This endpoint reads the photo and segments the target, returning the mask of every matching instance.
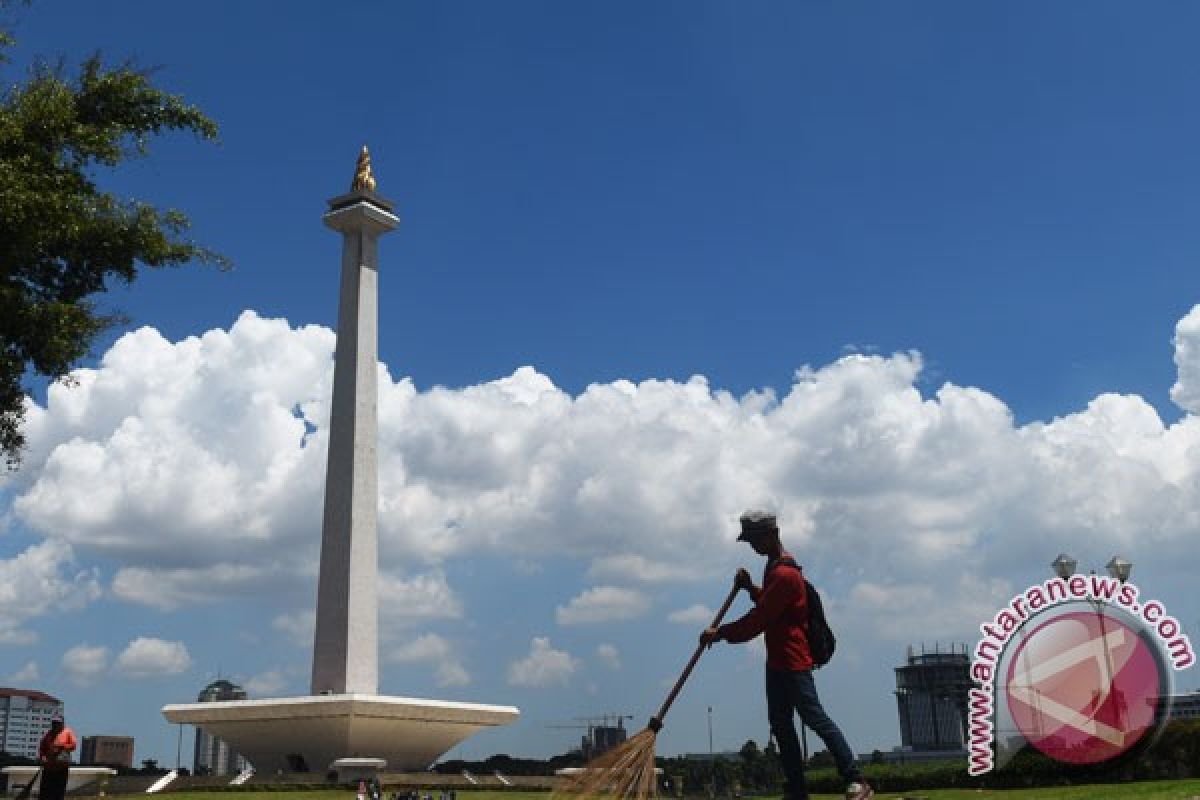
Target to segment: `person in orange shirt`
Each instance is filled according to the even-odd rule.
[[[39,797],[43,800],[64,800],[69,772],[71,757],[77,746],[76,736],[72,730],[66,726],[62,714],[57,712],[52,719],[50,729],[39,742],[38,759],[42,766]]]

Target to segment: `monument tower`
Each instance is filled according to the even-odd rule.
[[[377,389],[378,238],[399,225],[391,203],[376,195],[369,154],[365,145],[360,153],[351,193],[333,199],[322,221],[343,235],[340,294],[317,602],[311,690],[313,695],[352,692],[376,694],[378,683],[377,626]]]
[[[343,761],[377,761],[394,770],[423,770],[460,741],[485,727],[509,724],[520,715],[515,707],[378,695],[377,509],[378,505],[377,388],[378,238],[399,225],[391,203],[378,195],[366,146],[362,147],[350,192],[331,199],[323,223],[342,234],[340,294],[329,439],[310,696],[164,706],[163,713],[170,723],[190,723],[230,743],[260,772],[324,771]]]

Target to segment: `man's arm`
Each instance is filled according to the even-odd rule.
[[[710,628],[701,634],[701,641],[706,644],[721,640],[737,643],[748,641],[761,634],[770,622],[776,619],[790,607],[803,590],[803,582],[798,570],[777,570],[763,588],[759,590],[755,608],[736,621],[723,625],[718,628]]]
[[[744,568],[739,568],[736,574],[734,583],[736,588],[746,590],[753,602],[757,605],[762,591],[754,582],[748,571]],[[720,638],[717,627],[707,627],[699,636],[701,644],[709,647]]]

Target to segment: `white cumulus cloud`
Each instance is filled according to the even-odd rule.
[[[278,697],[291,684],[288,678],[281,670],[269,670],[256,674],[245,680],[243,685],[250,698],[265,698]]]
[[[328,359],[334,336],[327,329],[311,327],[294,330],[281,320],[264,320],[247,311],[229,331],[212,331],[173,344],[149,327],[121,336],[95,368],[74,371],[74,385],[58,383],[49,388],[47,408],[32,407],[27,419],[28,461],[14,483],[18,493],[12,507],[19,519],[36,529],[51,532],[77,549],[109,556],[125,565],[114,584],[120,597],[163,607],[236,593],[260,592],[272,585],[243,564],[272,564],[268,577],[284,583],[298,572],[312,571],[316,553],[311,520],[319,519],[323,454],[307,440],[309,415],[321,416],[328,393]],[[154,590],[149,570],[168,568],[170,579]]]
[[[530,653],[525,657],[510,664],[508,670],[508,684],[525,688],[543,688],[566,685],[579,666],[579,661],[568,653],[553,648],[548,637],[533,637]]]
[[[15,672],[7,676],[7,680],[10,684],[18,686],[22,684],[35,682],[40,679],[40,671],[38,665],[35,661],[29,661]]]
[[[611,579],[649,583],[695,580],[699,577],[693,568],[685,563],[657,562],[636,554],[604,556],[594,559],[587,573],[588,577],[595,579]]]
[[[601,662],[613,670],[619,670],[621,667],[621,661],[619,651],[617,647],[608,643],[600,643],[596,649],[596,653]]]
[[[12,558],[0,560],[0,644],[29,644],[36,640],[36,633],[21,627],[26,620],[52,612],[77,610],[98,598],[101,593],[97,571],[75,569],[73,549],[62,540],[48,539],[29,547]]]
[[[191,667],[191,658],[183,642],[163,640],[151,637],[138,637],[129,643],[125,649],[119,654],[114,664],[115,672],[130,678],[142,678],[181,673]]]
[[[277,615],[271,622],[272,628],[283,633],[290,642],[299,647],[312,647],[315,636],[315,611],[311,610],[290,612]]]
[[[686,608],[670,612],[667,617],[668,621],[673,623],[691,625],[708,625],[713,619],[715,612],[702,604],[695,604]]]
[[[112,581],[112,593],[118,598],[168,611],[192,604],[207,602],[217,596],[226,597],[233,595],[245,596],[254,594],[257,587],[262,586],[272,571],[272,566],[262,567],[255,565],[220,563],[204,567],[169,569],[150,569],[134,567],[124,567],[118,570]]]
[[[555,616],[562,625],[636,617],[657,603],[683,604],[669,596],[671,581],[723,581],[749,552],[733,541],[738,512],[766,500],[779,511],[784,540],[824,595],[837,625],[874,633],[888,596],[913,611],[932,603],[955,630],[976,625],[976,603],[1002,603],[1002,587],[1027,579],[1030,564],[1044,564],[1060,550],[1134,555],[1140,573],[1185,580],[1191,567],[1181,556],[1200,524],[1200,311],[1194,308],[1175,329],[1177,380],[1171,396],[1185,414],[1167,423],[1143,397],[1105,393],[1056,419],[1017,424],[1001,396],[951,382],[930,386],[919,353],[849,354],[825,365],[798,369],[790,386],[735,396],[703,379],[599,382],[572,396],[530,366],[477,386],[421,389],[379,367],[381,619],[392,642],[421,619],[465,619],[468,601],[448,565],[483,556],[530,564],[548,553],[586,566],[587,584],[568,587]],[[22,470],[6,479],[12,525],[46,539],[0,562],[0,643],[30,642],[29,619],[101,594],[93,564],[121,564],[111,580],[113,598],[166,610],[226,599],[272,601],[270,613],[310,606],[316,573],[334,333],[319,326],[298,327],[246,311],[231,327],[172,342],[147,327],[119,338],[95,368],[75,371],[76,385],[56,384],[28,414],[29,449]],[[940,586],[937,598],[920,595],[920,586]]]
[[[560,625],[590,624],[631,619],[640,616],[648,609],[649,600],[639,591],[616,587],[593,587],[571,599],[567,605],[558,607],[555,612],[556,620]]]
[[[74,683],[86,686],[108,669],[110,655],[109,648],[102,646],[82,643],[68,649],[62,657],[61,666]]]
[[[469,673],[455,654],[451,645],[447,640],[437,634],[427,633],[396,646],[389,654],[388,659],[395,663],[425,663],[434,666],[437,685],[443,687],[468,685],[471,681]]]
[[[439,618],[460,618],[463,612],[461,600],[449,585],[443,572],[435,570],[428,573],[414,575],[406,578],[397,577],[387,574],[380,574],[378,589],[380,608],[384,620],[398,623],[413,622]]]
[[[1175,347],[1175,361],[1177,369],[1177,380],[1171,390],[1171,398],[1179,407],[1192,414],[1200,413],[1200,304],[1177,323],[1174,341]]]

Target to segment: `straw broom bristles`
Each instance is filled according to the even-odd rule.
[[[618,800],[644,800],[656,793],[655,750],[656,732],[647,728],[619,745],[607,751],[592,761],[578,773],[570,776],[554,793],[555,797],[594,798],[605,795]]]
[[[612,800],[644,800],[655,795],[657,790],[655,751],[656,738],[666,714],[705,648],[699,644],[691,658],[657,714],[651,719],[647,728],[592,760],[579,772],[568,777],[552,795],[555,800],[594,800],[604,795]],[[738,590],[736,582],[711,624],[713,628],[718,626],[729,608]]]

